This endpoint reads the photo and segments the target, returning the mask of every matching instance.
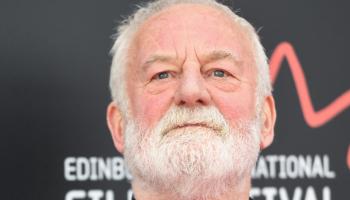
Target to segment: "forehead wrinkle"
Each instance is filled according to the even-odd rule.
[[[148,34],[154,32],[162,36],[163,32],[170,35],[171,48],[173,49],[175,54],[175,58],[172,56],[169,57],[169,54],[151,56],[145,63],[147,65],[157,62],[170,62],[171,60],[178,59],[181,55],[181,60],[185,61],[189,53],[193,50],[198,60],[199,60],[201,48],[200,46],[204,47],[204,49],[209,48],[204,44],[199,43],[196,39],[191,38],[192,35],[191,30],[193,30],[193,24],[191,27],[191,20],[177,20],[177,25],[173,24],[169,18],[173,17],[174,13],[174,7],[172,8],[168,8],[150,17],[144,24],[143,30],[147,30]],[[233,31],[232,28],[235,29],[235,35],[241,33],[242,29],[226,15],[221,11],[214,8],[209,7],[209,9],[198,9],[197,15],[192,16],[198,19],[198,14],[205,14],[201,16],[205,18],[205,19],[214,17],[215,18],[223,17],[225,20],[226,27],[219,27],[218,31],[220,32],[222,28],[223,29]],[[238,60],[236,56],[232,55],[226,55],[222,52],[217,51],[213,51],[210,55],[205,55],[207,62],[211,62],[217,60],[228,58],[234,61],[237,66],[242,66],[242,61]],[[180,26],[186,39],[184,42],[188,45],[183,45],[185,54],[183,56],[181,51],[182,45],[179,46],[175,36],[173,35],[177,34],[171,30],[177,29],[176,26]],[[148,37],[150,41],[154,42],[155,46],[161,50],[162,44],[160,40],[158,40],[156,35],[152,34]],[[216,41],[220,39],[220,35],[217,34],[212,40]],[[214,49],[219,49],[218,44],[214,41]],[[166,27],[170,28],[167,32]],[[177,17],[184,18],[181,15]],[[195,5],[191,5],[191,6],[198,7]],[[190,49],[192,44],[192,50]]]
[[[142,66],[143,71],[145,71],[153,64],[158,62],[167,63],[171,63],[176,61],[176,56],[174,56],[170,54],[152,54],[145,62]]]
[[[174,40],[175,36],[174,35],[175,33],[171,31],[167,32],[171,35],[171,38],[172,46],[174,50],[176,59],[179,59],[178,47],[177,47],[175,39]],[[174,27],[172,26],[172,28],[176,28]],[[169,24],[172,25],[172,23]]]
[[[146,71],[148,67],[154,63],[161,62],[168,62],[172,63],[176,62],[180,55],[179,55],[177,43],[175,40],[175,36],[176,32],[172,31],[178,29],[169,19],[169,16],[165,15],[164,17],[163,15],[168,13],[161,13],[156,14],[147,20],[142,26],[139,31],[139,41],[142,41],[142,43],[148,45],[148,43],[153,43],[156,48],[157,49],[155,53],[150,55],[146,57],[146,61],[141,63],[141,68]],[[169,33],[170,39],[166,40],[171,45],[163,47],[164,40],[159,40],[158,37]],[[142,39],[143,36],[148,36],[148,42]]]
[[[161,33],[162,29],[159,28],[160,23],[165,23],[162,21],[166,21],[166,19],[162,18],[159,15],[158,17],[154,19],[150,19],[144,23],[138,32],[137,36],[138,40],[138,48],[142,48],[145,46],[149,46],[149,44],[153,44],[157,50],[161,52],[163,48],[162,49],[161,41],[157,39],[157,36],[163,34]],[[170,61],[172,57],[174,57],[169,54],[167,54],[156,53],[146,56],[145,61],[141,61],[141,69],[145,71],[152,64],[156,62],[165,62]],[[146,39],[143,38],[148,38]]]
[[[205,55],[203,61],[205,64],[208,63],[224,59],[228,59],[233,61],[237,67],[238,66],[241,67],[243,62],[234,54],[229,51],[223,50],[214,50],[209,53]]]

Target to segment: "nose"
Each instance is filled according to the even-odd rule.
[[[202,75],[200,71],[200,68],[194,68],[189,67],[188,69],[183,68],[183,73],[181,77],[180,83],[175,94],[175,101],[176,105],[181,106],[193,107],[196,106],[206,106],[210,104],[210,98],[211,100],[209,93],[205,84],[205,80]]]

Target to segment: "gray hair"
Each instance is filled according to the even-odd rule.
[[[128,113],[128,104],[129,99],[126,93],[126,87],[125,74],[128,63],[129,54],[128,53],[131,43],[136,33],[142,24],[151,16],[169,7],[179,4],[196,4],[207,5],[222,11],[230,17],[247,31],[250,40],[254,50],[254,55],[257,71],[257,86],[256,90],[257,102],[256,104],[259,105],[263,98],[271,94],[272,90],[269,74],[269,67],[264,49],[256,32],[253,26],[243,18],[237,15],[228,7],[214,0],[156,0],[143,5],[144,6],[139,6],[137,10],[120,24],[115,35],[115,42],[110,52],[113,57],[111,68],[109,84],[113,101],[115,101],[121,110],[123,114]]]

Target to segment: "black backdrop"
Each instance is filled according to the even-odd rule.
[[[99,1],[95,0],[53,1],[43,1],[8,0],[0,2],[0,122],[1,188],[0,199],[53,199],[101,199],[105,200],[126,199],[129,187],[119,154],[114,149],[105,121],[105,110],[110,100],[108,82],[110,59],[108,52],[112,45],[110,37],[114,32],[116,22],[136,8],[132,5],[140,1]],[[258,28],[269,57],[275,52],[280,52],[282,57],[293,58],[293,52],[278,45],[285,41],[294,48],[300,66],[294,60],[289,63],[284,58],[281,64],[274,64],[281,67],[274,84],[274,93],[277,105],[278,117],[274,144],[263,153],[257,167],[253,181],[254,187],[252,194],[256,199],[309,200],[333,200],[348,199],[350,182],[350,159],[348,154],[350,141],[349,80],[350,68],[348,63],[350,40],[349,11],[350,3],[344,0],[340,1],[321,0],[317,1],[272,1],[237,0],[232,3],[240,15],[248,19],[254,26]],[[115,176],[106,174],[96,181],[91,173],[95,161],[108,165]],[[307,95],[296,92],[297,84],[302,88],[308,87],[311,102],[317,114],[301,110],[301,105],[307,102]],[[319,117],[325,120],[314,127],[305,121],[304,115],[311,116],[311,122]],[[317,111],[327,108],[334,112],[338,105],[340,113],[320,115]],[[300,77],[305,77],[306,85],[300,83]],[[303,73],[297,73],[298,69]]]

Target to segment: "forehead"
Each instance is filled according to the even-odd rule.
[[[199,52],[196,52],[205,54],[211,51],[220,50],[233,50],[233,53],[239,57],[246,55],[251,54],[251,46],[246,32],[243,27],[234,21],[233,17],[216,8],[207,5],[189,4],[179,4],[165,9],[155,14],[145,21],[140,27],[134,38],[134,53],[145,55],[160,52],[172,53],[176,52],[177,56],[181,56],[186,57],[187,48],[193,48]]]
[[[227,14],[217,8],[211,6],[198,4],[177,4],[179,5],[174,5],[164,9],[156,13],[146,20],[141,28],[142,32],[148,29],[159,28],[159,26],[176,27],[183,27],[187,24],[195,25],[193,23],[200,21],[207,21],[206,25],[211,25],[214,21],[218,25],[224,25],[229,26],[234,24],[232,18],[227,17]],[[202,24],[195,24],[196,26],[191,28],[196,28]]]

